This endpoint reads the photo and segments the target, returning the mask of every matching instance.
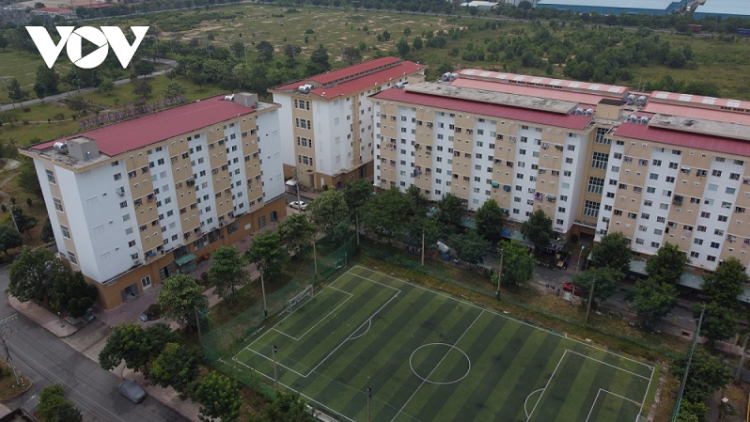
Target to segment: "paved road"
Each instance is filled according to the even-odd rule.
[[[78,90],[73,90],[45,97],[43,100],[48,101],[54,102],[78,93],[83,94],[95,91],[97,88],[93,87],[89,87]],[[168,72],[178,64],[178,62],[170,59],[157,59],[158,64],[159,63],[168,65],[168,68],[154,72],[143,77],[144,78],[150,78],[162,75]],[[24,101],[22,105],[26,106],[36,104],[41,102],[41,100],[37,98]],[[0,107],[0,111],[6,111],[14,108],[14,104],[2,104]],[[113,82],[116,86],[131,82],[129,78],[118,80]]]
[[[148,398],[139,405],[132,404],[119,394],[117,387],[120,381],[119,377],[102,369],[95,363],[73,349],[64,342],[21,315],[16,315],[14,310],[8,305],[6,300],[0,300],[0,319],[11,318],[8,324],[15,331],[7,340],[14,363],[21,372],[35,383],[32,389],[6,405],[12,409],[19,407],[32,411],[37,405],[38,395],[43,388],[54,383],[61,383],[66,391],[66,397],[75,403],[82,412],[85,421],[96,422],[182,422],[186,420],[152,398]],[[8,285],[7,268],[3,266],[0,270],[0,290],[5,291]]]

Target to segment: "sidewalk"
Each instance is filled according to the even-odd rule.
[[[69,318],[62,319],[58,316],[32,301],[21,302],[12,295],[8,295],[8,302],[13,309],[30,319],[51,333],[59,338],[69,337],[77,332],[79,328],[75,325],[75,321],[70,321]]]

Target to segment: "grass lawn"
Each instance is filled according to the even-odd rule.
[[[405,282],[358,265],[319,291],[314,298],[252,340],[231,361],[237,370],[256,371],[273,381],[272,344],[277,346],[279,383],[325,406],[345,420],[365,420],[366,388],[373,388],[372,421],[449,421],[453,420],[575,422],[631,422],[647,408],[656,374],[654,367],[521,322],[465,301]]]
[[[25,377],[21,376],[21,385],[16,385],[15,379],[12,371],[6,362],[0,362],[0,400],[8,400],[17,396],[28,390],[32,383]]]

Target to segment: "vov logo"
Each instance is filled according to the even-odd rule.
[[[51,69],[62,51],[63,47],[66,47],[67,54],[72,63],[81,69],[92,69],[102,64],[108,55],[109,47],[111,47],[123,68],[127,68],[132,58],[148,30],[149,26],[130,26],[132,32],[135,36],[135,40],[131,46],[120,28],[113,26],[104,26],[99,29],[86,26],[76,28],[72,26],[61,26],[55,27],[62,38],[56,46],[45,27],[35,26],[27,26],[26,28],[47,66]],[[82,58],[82,42],[83,38],[99,47],[86,56]]]

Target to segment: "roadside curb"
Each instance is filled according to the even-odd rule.
[[[30,319],[52,334],[59,338],[66,338],[76,333],[79,329],[67,321],[60,320],[60,317],[38,305],[32,301],[21,302],[12,295],[8,295],[8,302],[11,307],[21,314]]]

